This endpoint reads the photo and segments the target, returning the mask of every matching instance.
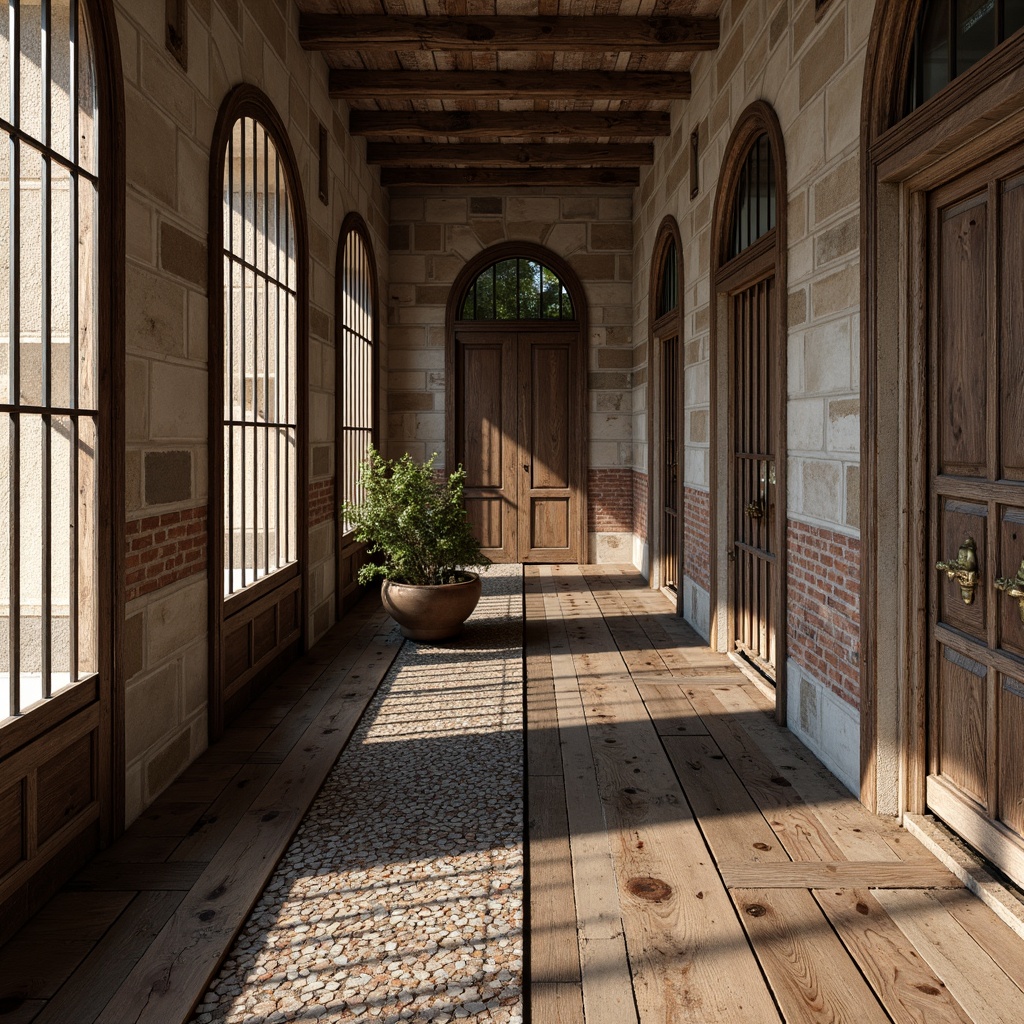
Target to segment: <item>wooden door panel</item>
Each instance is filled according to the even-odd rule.
[[[999,576],[1012,578],[1016,575],[1024,560],[1024,508],[1003,506],[1000,510],[999,556],[996,562]],[[993,597],[999,622],[999,645],[1004,650],[1024,659],[1024,626],[1018,601],[1005,594],[996,593]]]
[[[505,420],[500,383],[502,375],[503,345],[498,342],[491,345],[465,346],[462,353],[462,379],[464,383],[464,411],[461,436],[461,461],[467,475],[466,487],[500,489],[503,485],[503,429]]]
[[[502,549],[504,544],[503,535],[503,499],[499,497],[475,497],[465,499],[466,510],[475,535],[484,549]]]
[[[1024,482],[1024,226],[1024,175],[1019,175],[1004,184],[1001,196],[1001,221],[999,266],[1000,280],[1000,404],[999,434],[1001,474],[1004,479]]]
[[[955,581],[949,581],[944,574],[938,576],[939,582],[938,591],[939,621],[974,637],[983,645],[986,641],[986,611],[990,599],[991,581],[986,581],[984,568],[986,564],[988,506],[956,500],[945,499],[940,513],[938,558],[947,561],[957,559],[960,546],[969,537],[975,540],[978,564],[981,569],[981,580],[974,592],[973,602],[969,605],[964,602],[960,588]]]
[[[531,442],[525,448],[530,454],[531,472],[530,489],[567,488],[570,482],[569,452],[571,429],[568,421],[569,403],[571,350],[568,343],[542,344],[535,342],[529,345],[530,361],[529,377],[531,417],[529,437]]]
[[[532,501],[532,519],[530,544],[533,549],[567,549],[571,543],[570,534],[569,498],[537,498]]]
[[[999,819],[1019,835],[1024,835],[1024,755],[1024,685],[1020,680],[1000,675],[998,692],[1000,729],[999,736],[1000,755],[999,762]]]
[[[987,803],[986,738],[986,691],[987,671],[985,665],[945,646],[942,650],[938,666],[937,692],[940,709],[938,756],[935,770],[983,805]]]
[[[942,212],[940,229],[940,273],[942,286],[939,292],[940,318],[937,342],[939,374],[940,446],[939,470],[943,473],[964,476],[985,476],[987,467],[987,422],[986,359],[988,326],[988,212],[987,193],[982,193]]]

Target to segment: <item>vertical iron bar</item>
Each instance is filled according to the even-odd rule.
[[[286,208],[284,217],[285,237],[285,274],[286,278],[285,307],[285,366],[284,373],[285,381],[284,396],[285,402],[286,446],[284,506],[285,516],[285,562],[290,561],[292,552],[290,535],[291,515],[290,503],[291,495],[291,459],[288,453],[288,442],[292,433],[291,426],[290,362],[293,348],[291,336],[291,279],[289,259],[291,242],[291,218],[290,209]]]
[[[281,550],[281,450],[281,362],[281,220],[282,211],[281,190],[280,158],[275,147],[275,301],[276,305],[275,330],[275,421],[278,425],[275,429],[276,461],[275,472],[275,504],[276,567],[282,567]]]
[[[226,294],[226,318],[228,329],[228,365],[225,377],[223,400],[225,400],[227,428],[225,442],[228,462],[227,487],[227,535],[228,547],[225,580],[225,590],[228,595],[234,592],[234,528],[235,520],[234,497],[235,469],[235,435],[233,401],[234,371],[234,330],[235,326],[234,307],[234,193],[234,130],[228,137],[227,169],[228,217],[228,233],[227,246],[221,257],[227,276],[226,286],[223,290]],[[223,467],[221,467],[222,485],[223,487]]]
[[[266,276],[264,283],[264,314],[263,421],[261,429],[264,437],[264,565],[266,574],[270,574],[270,556],[269,545],[270,525],[269,444],[270,440],[269,413],[269,372],[270,294],[269,202],[270,198],[269,177],[269,134],[264,130],[263,184],[264,208],[263,263]]]
[[[248,118],[242,117],[241,121],[240,156],[240,204],[241,210],[240,227],[241,241],[240,274],[241,281],[239,358],[240,368],[240,412],[238,429],[240,436],[239,499],[241,589],[247,585],[246,505],[247,497],[245,487],[246,461],[245,411],[246,395],[246,361],[248,353],[246,315],[247,309],[246,231],[247,205],[246,180],[246,123]]]
[[[252,583],[259,579],[259,456],[257,415],[259,398],[258,391],[259,316],[258,291],[259,274],[258,269],[259,225],[258,208],[259,167],[258,152],[258,140],[260,124],[254,118],[252,127],[251,160],[252,218],[250,228],[253,249],[251,265],[252,295],[251,340],[247,337],[247,346],[251,351],[251,386],[252,402],[251,443],[252,473],[250,482],[252,499],[252,543],[251,547],[252,569]]]
[[[71,196],[69,226],[69,294],[69,405],[75,411],[71,418],[69,508],[70,537],[69,576],[69,620],[70,682],[76,682],[79,674],[79,560],[80,552],[78,494],[78,467],[80,387],[79,374],[79,326],[78,224],[80,213],[79,97],[78,92],[79,51],[78,42],[78,0],[70,0],[69,16],[70,72],[69,76],[70,90],[71,133],[70,150],[74,167],[70,174]]]
[[[11,413],[10,468],[9,657],[10,713],[15,716],[21,711],[20,662],[20,624],[21,604],[20,581],[20,417],[16,409]],[[11,153],[9,283],[10,336],[9,345],[9,401],[14,408],[20,405],[20,158],[19,143],[11,137]],[[20,126],[20,20],[16,0],[9,6],[11,51],[10,70],[10,103],[12,124]]]
[[[41,51],[40,81],[42,92],[42,138],[46,149],[42,158],[42,180],[40,184],[40,223],[42,236],[40,331],[42,406],[49,411],[52,404],[51,296],[52,240],[52,164],[50,153],[52,146],[51,121],[51,45],[50,0],[42,0],[40,10],[42,40]],[[52,695],[52,552],[51,548],[52,524],[52,417],[48,411],[42,416],[41,503],[43,519],[41,561],[41,604],[40,641],[42,694],[46,699]]]

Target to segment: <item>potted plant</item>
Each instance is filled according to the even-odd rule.
[[[386,460],[372,446],[360,467],[359,480],[364,499],[359,503],[346,502],[343,511],[346,521],[355,527],[355,539],[368,544],[368,553],[375,558],[360,569],[358,580],[364,584],[382,576],[382,603],[399,625],[404,636],[416,640],[441,640],[455,635],[475,608],[481,593],[481,578],[466,567],[482,567],[489,564],[471,530],[463,504],[465,473],[461,466],[445,479],[433,469],[436,452],[424,463],[415,462],[407,453],[397,460]]]

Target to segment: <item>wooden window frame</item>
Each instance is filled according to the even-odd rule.
[[[372,347],[370,379],[367,383],[370,390],[371,443],[376,447],[380,444],[380,393],[381,387],[380,342],[379,276],[374,249],[367,224],[358,212],[349,212],[343,220],[339,234],[336,258],[335,299],[335,391],[336,397],[335,434],[335,471],[337,511],[336,518],[336,540],[338,593],[337,614],[339,619],[361,592],[354,578],[364,560],[365,545],[355,541],[351,531],[345,532],[341,504],[345,498],[346,474],[351,467],[346,466],[344,455],[346,425],[344,421],[342,399],[346,385],[345,348],[345,333],[348,328],[344,321],[345,253],[347,241],[351,234],[360,238],[367,263],[370,288]]]
[[[871,810],[894,815],[924,812],[926,763],[926,643],[921,616],[924,582],[903,571],[893,586],[890,565],[925,565],[924,517],[927,467],[912,439],[921,436],[926,419],[927,390],[921,362],[924,342],[920,312],[909,307],[910,289],[920,271],[905,254],[897,262],[887,255],[911,245],[922,211],[920,194],[952,159],[961,173],[1024,136],[1024,41],[1014,35],[912,112],[905,114],[911,55],[922,0],[892,0],[876,7],[870,29],[861,107],[861,549],[861,750],[860,799]],[[894,377],[905,382],[899,399],[892,397],[887,382]],[[889,755],[880,764],[880,747]]]
[[[125,803],[124,621],[125,615],[125,196],[124,101],[121,50],[112,0],[72,0],[71,18],[83,13],[90,27],[98,125],[96,140],[97,227],[96,318],[97,371],[95,386],[101,399],[96,418],[97,467],[95,501],[97,640],[97,671],[10,719],[0,728],[0,776],[14,779],[18,773],[32,772],[75,736],[96,732],[93,786],[96,799],[93,808],[67,822],[58,834],[64,846],[36,849],[30,837],[29,858],[5,877],[0,888],[0,944],[7,940],[99,846],[107,845],[124,831]]]
[[[770,270],[775,277],[777,299],[775,314],[778,349],[772,382],[777,404],[774,443],[778,515],[772,540],[776,550],[774,605],[776,612],[776,720],[783,725],[787,723],[787,612],[788,568],[787,545],[788,506],[787,474],[788,452],[787,421],[788,371],[787,267],[788,247],[785,212],[788,193],[785,144],[781,125],[771,105],[758,99],[741,112],[726,146],[713,212],[711,237],[710,394],[710,498],[711,606],[710,645],[716,649],[727,642],[719,636],[721,612],[719,605],[720,582],[731,579],[725,552],[732,534],[732,475],[727,454],[720,453],[719,438],[726,414],[729,402],[722,403],[722,383],[729,389],[731,379],[726,350],[729,346],[727,301],[729,290],[736,290]],[[762,134],[768,135],[775,175],[776,225],[737,255],[730,259],[730,240],[735,191],[749,151]],[[724,523],[718,519],[723,498],[727,512]],[[727,596],[726,606],[731,608],[731,597]]]
[[[308,581],[306,577],[308,558],[308,226],[301,177],[285,125],[269,97],[253,85],[237,85],[223,101],[212,138],[209,211],[209,503],[208,507],[210,660],[209,665],[209,734],[211,742],[224,733],[226,692],[222,661],[225,620],[252,608],[254,615],[272,600],[274,594],[290,585],[298,590],[298,649],[305,650],[307,639]],[[296,269],[296,469],[295,473],[296,559],[287,565],[226,597],[224,587],[224,357],[223,188],[225,165],[234,126],[243,117],[257,120],[275,146],[291,197]],[[256,684],[290,655],[283,651],[268,663],[254,666],[251,681]]]
[[[675,336],[678,340],[680,356],[680,384],[685,378],[684,297],[684,275],[682,241],[678,223],[672,215],[663,217],[656,236],[650,267],[648,307],[649,334],[648,357],[648,504],[647,515],[651,586],[659,590],[665,582],[660,578],[661,524],[661,443],[664,408],[662,373],[662,339]],[[685,571],[685,520],[684,516],[685,470],[681,464],[678,553],[679,577],[675,598],[677,615],[682,615]],[[667,256],[673,243],[676,251],[677,301],[675,306],[659,316],[660,294]],[[680,401],[680,447],[685,453],[685,404]]]

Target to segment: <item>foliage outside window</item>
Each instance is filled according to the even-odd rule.
[[[523,258],[510,258],[498,262],[485,269],[469,287],[461,306],[461,319],[468,320],[575,320],[575,315],[568,291],[554,271],[534,260]]]
[[[752,144],[740,173],[733,200],[732,219],[729,240],[729,259],[737,256],[776,226],[776,186],[774,162],[768,133],[762,133]]]
[[[228,143],[223,185],[224,395],[224,595],[238,592],[297,560],[298,313],[297,308],[298,269],[294,217],[286,172],[270,134],[258,119],[246,115],[235,122]]]
[[[9,0],[0,28],[0,401],[4,421],[0,442],[0,722],[94,674],[99,668],[98,553],[99,534],[98,453],[101,403],[99,360],[101,344],[97,309],[99,228],[98,99],[94,51],[84,5],[63,0],[29,3]]]

